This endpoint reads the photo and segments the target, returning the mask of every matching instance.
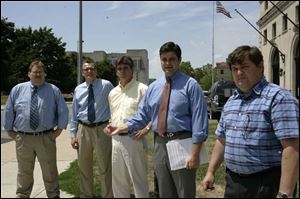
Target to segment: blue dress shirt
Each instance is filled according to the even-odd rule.
[[[56,127],[60,129],[66,129],[68,122],[68,109],[63,97],[59,89],[54,85],[46,82],[39,86],[37,91],[38,99],[39,125],[35,131],[30,128],[30,109],[31,97],[33,90],[33,86],[29,80],[29,82],[21,83],[17,85],[12,89],[7,101],[4,112],[4,129],[8,131],[11,130],[27,132],[38,132],[48,130]]]
[[[177,71],[172,77],[172,86],[169,101],[169,107],[167,119],[167,132],[189,131],[192,132],[192,138],[194,143],[198,143],[207,139],[208,133],[208,126],[207,105],[200,87],[197,81],[179,71]],[[130,135],[137,130],[145,127],[149,121],[153,121],[152,130],[156,132],[157,126],[157,122],[161,96],[167,78],[163,76],[150,85],[139,105],[136,115],[129,119],[127,123]]]
[[[77,132],[78,128],[78,122],[79,120],[85,123],[90,123],[90,122],[87,117],[88,103],[88,93],[89,93],[88,89],[89,85],[85,82],[81,83],[83,84],[78,85],[75,89],[73,97],[73,112],[71,121],[71,125],[70,129],[72,137],[76,137]],[[109,81],[102,79],[97,79],[92,83],[93,85],[94,96],[95,102],[95,112],[96,118],[94,122],[94,123],[101,122],[108,120],[109,120],[110,116],[110,111],[109,107],[108,98],[109,93],[114,87]]]

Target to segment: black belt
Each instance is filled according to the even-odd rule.
[[[95,123],[89,123],[91,124],[85,123],[79,120],[78,122],[83,125],[89,127],[96,127],[108,122],[108,120],[104,121],[102,121]]]
[[[120,133],[117,135],[122,136],[127,136],[129,134],[127,133]]]
[[[176,132],[165,132],[161,137],[158,132],[154,132],[158,134],[157,138],[166,139],[183,139],[192,137],[192,132],[188,131],[180,131]]]
[[[261,175],[272,172],[281,172],[281,166],[275,166],[255,173],[247,174],[238,173],[234,172],[226,167],[226,172],[228,172],[232,174],[236,175],[240,177],[252,177]]]
[[[25,135],[29,135],[38,136],[44,134],[46,134],[53,131],[53,127],[52,129],[44,130],[46,131],[34,132],[29,132],[17,131],[17,133],[24,134]]]

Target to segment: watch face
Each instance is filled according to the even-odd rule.
[[[288,195],[285,193],[283,193],[282,196],[282,198],[288,198]]]

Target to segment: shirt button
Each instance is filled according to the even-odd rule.
[[[238,128],[236,127],[235,125],[234,129]]]

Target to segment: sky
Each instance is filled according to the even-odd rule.
[[[100,1],[83,1],[82,5],[82,32],[83,44],[82,48],[83,52],[90,52],[103,50],[107,53],[126,53],[126,49],[145,49],[148,51],[149,65],[149,78],[156,78],[162,75],[159,57],[159,48],[165,43],[169,41],[173,41],[181,47],[182,53],[182,61],[190,61],[193,68],[201,67],[204,65],[212,63],[212,50],[214,46],[214,59],[214,63],[225,61],[229,53],[239,46],[244,45],[258,46],[259,42],[259,34],[234,10],[236,9],[256,27],[256,23],[259,18],[259,1],[221,1],[226,10],[230,12],[232,19],[220,13],[213,12],[213,1]],[[5,17],[10,22],[15,23],[15,28],[28,28],[29,26],[35,29],[42,27],[51,28],[54,35],[66,43],[66,51],[77,51],[78,47],[79,33],[79,1],[1,1],[1,18]],[[214,19],[214,34],[213,33],[213,17]],[[214,36],[214,45],[212,43],[213,34]]]

